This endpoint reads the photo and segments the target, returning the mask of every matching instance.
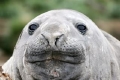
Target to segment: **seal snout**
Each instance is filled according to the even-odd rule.
[[[54,49],[57,49],[60,45],[61,47],[61,44],[65,41],[67,33],[68,33],[66,26],[62,24],[60,26],[60,23],[56,22],[54,23],[50,23],[46,25],[42,26],[41,31],[42,31],[41,34],[46,41],[47,41],[48,45],[49,46]]]
[[[63,34],[58,34],[60,33],[56,34],[58,33],[55,34],[57,35],[49,36],[46,34],[41,34],[45,39],[47,41],[48,45],[49,46],[53,48],[58,46],[58,43],[60,43],[60,39],[65,35]]]

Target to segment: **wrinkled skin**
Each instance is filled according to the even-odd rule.
[[[8,73],[11,76],[12,80],[120,80],[120,72],[119,68],[120,64],[119,65],[120,59],[119,61],[120,53],[120,42],[116,39],[107,33],[101,30],[87,17],[81,13],[71,10],[53,10],[42,14],[38,16],[27,24],[24,28],[21,34],[15,47],[14,52],[12,56],[3,66],[4,72]],[[76,24],[79,24],[77,23],[86,25],[87,29],[85,33],[83,34],[76,28]],[[35,30],[33,34],[29,34],[29,25],[36,23],[40,26]]]

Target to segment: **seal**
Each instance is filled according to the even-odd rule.
[[[52,10],[38,16],[29,22],[24,28],[18,40],[13,53],[12,57],[2,66],[3,70],[3,72],[9,74],[11,79],[14,80],[120,80],[120,42],[109,34],[104,31],[103,31],[96,26],[95,23],[83,14],[79,12],[72,10]]]

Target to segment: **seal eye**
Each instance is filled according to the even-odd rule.
[[[32,35],[34,32],[39,26],[39,24],[35,23],[33,24],[32,24],[28,27],[28,31],[29,35]]]
[[[76,26],[79,31],[84,35],[87,30],[87,27],[83,24],[77,24]]]

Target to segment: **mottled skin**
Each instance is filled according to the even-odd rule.
[[[87,17],[81,13],[71,10],[53,10],[42,14],[38,16],[27,24],[24,28],[21,34],[15,47],[14,52],[12,56],[3,66],[4,72],[8,73],[11,76],[12,80],[120,80],[120,69],[119,71],[120,61],[119,59],[120,55],[120,42],[116,39],[107,33],[101,30]],[[32,23],[36,23],[40,25],[39,26],[34,32],[31,36],[29,33],[28,29],[29,25],[34,24]],[[87,29],[87,31],[83,34],[74,26],[77,24],[82,24],[86,25]]]

